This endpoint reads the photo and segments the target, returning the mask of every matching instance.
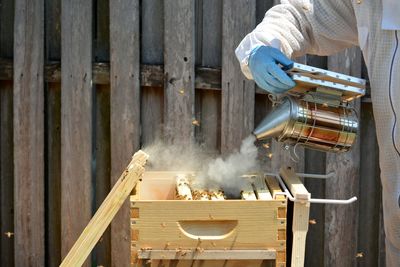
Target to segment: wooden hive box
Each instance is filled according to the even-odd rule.
[[[287,198],[276,193],[281,192],[277,179],[269,176],[265,181],[272,196],[269,200],[175,200],[176,188],[176,176],[183,172],[146,172],[143,178],[136,188],[134,194],[131,198],[131,216],[132,266],[277,266],[281,267],[286,266],[286,220]]]

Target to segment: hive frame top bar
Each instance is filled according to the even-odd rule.
[[[342,101],[350,101],[361,96],[365,95],[366,80],[360,78],[318,68],[297,63],[294,63],[293,68],[286,71],[298,85],[289,91],[289,93],[302,95],[308,92],[317,90],[315,88],[322,87],[332,89],[332,93],[341,95]]]

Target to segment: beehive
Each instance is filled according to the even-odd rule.
[[[266,262],[274,260],[277,267],[285,266],[286,258],[286,214],[287,198],[277,193],[282,191],[274,177],[257,176],[249,178],[249,187],[254,189],[255,200],[176,200],[176,176],[181,175],[193,175],[186,172],[146,172],[142,180],[137,186],[134,194],[131,198],[131,216],[132,262],[133,266],[169,266],[170,263],[174,262],[172,266],[196,266],[205,260],[208,264],[202,266],[265,266]]]

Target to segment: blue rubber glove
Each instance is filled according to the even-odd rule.
[[[281,69],[289,69],[293,67],[293,62],[285,56],[282,52],[275,48],[267,46],[258,46],[251,51],[249,58],[249,67],[255,81],[258,86],[267,91],[274,94],[278,94],[283,93],[288,90],[294,87],[297,84]],[[280,63],[283,67],[279,66]]]

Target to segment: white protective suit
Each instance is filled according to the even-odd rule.
[[[244,38],[236,50],[236,54],[241,64],[242,70],[247,78],[252,78],[248,65],[248,56],[252,49],[259,45],[269,45],[279,49],[289,57],[300,56],[304,54],[329,55],[354,45],[359,45],[363,53],[367,66],[370,80],[372,97],[379,149],[381,176],[383,191],[383,207],[386,238],[386,265],[400,267],[400,140],[400,32],[400,0],[318,0],[314,1],[300,0],[283,0],[281,4],[274,7],[267,12],[264,19],[255,29]]]

